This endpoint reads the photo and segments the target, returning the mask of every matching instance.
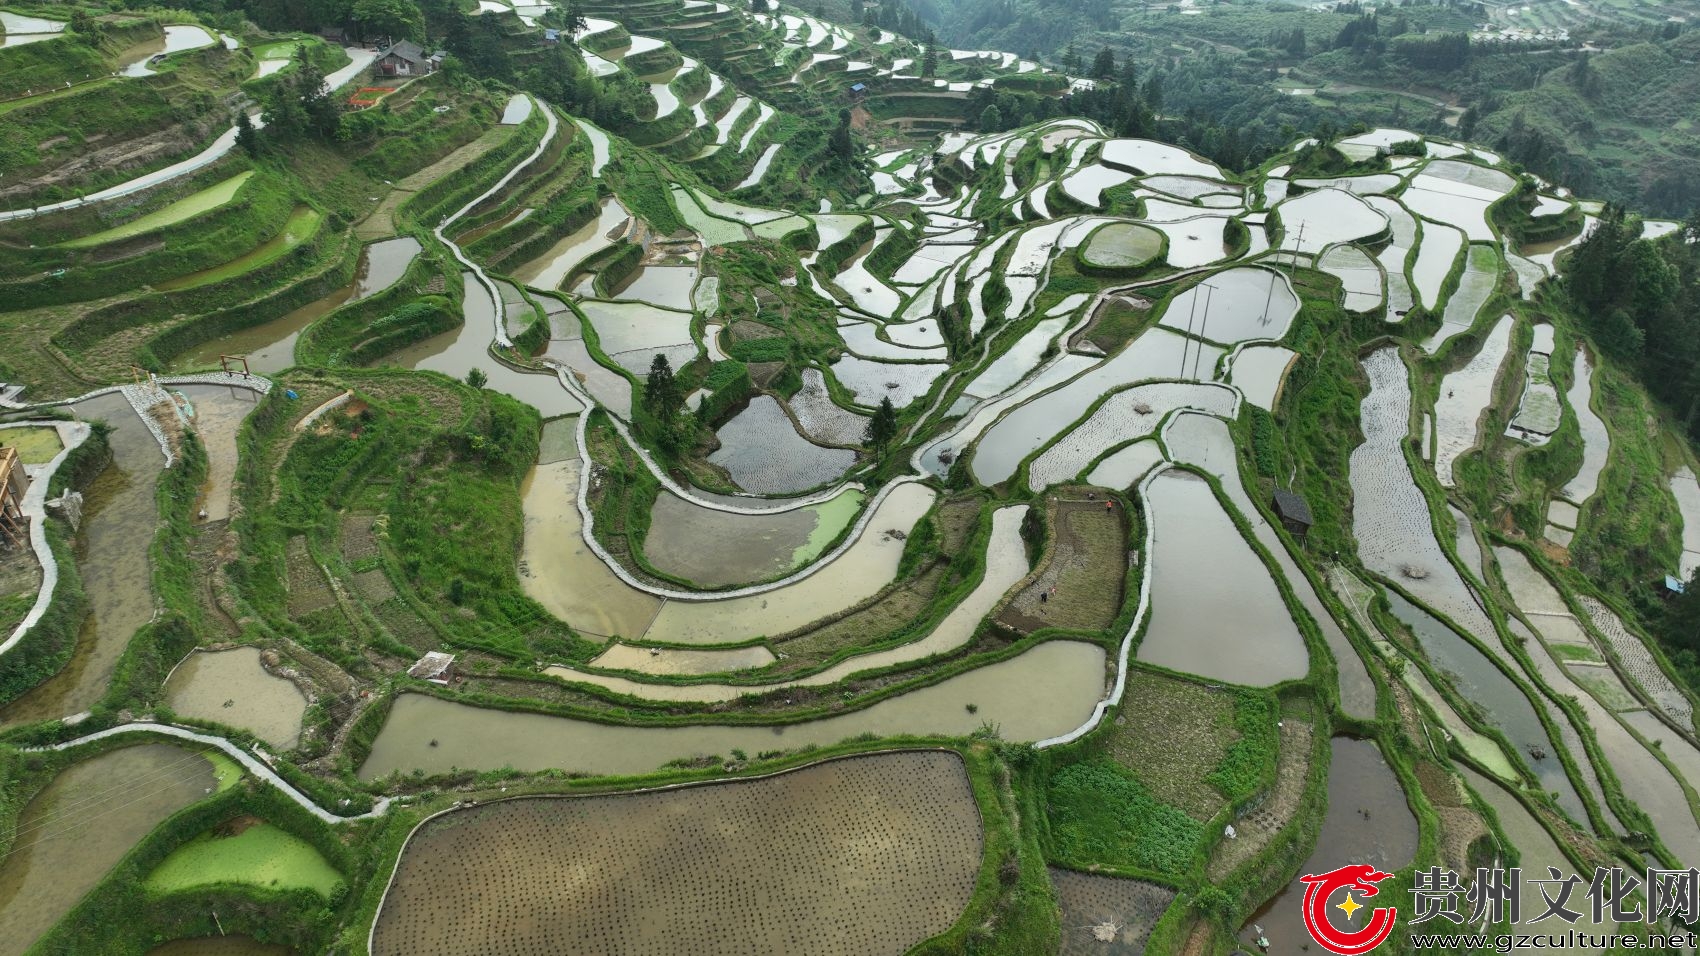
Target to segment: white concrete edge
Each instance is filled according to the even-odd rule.
[[[552,107],[544,101],[532,98],[534,106],[542,109],[545,119],[546,129],[537,146],[531,154],[515,165],[489,189],[443,220],[433,231],[434,236],[447,247],[458,261],[470,271],[491,298],[493,306],[494,340],[501,347],[512,347],[512,342],[506,331],[505,314],[503,298],[493,281],[459,246],[447,238],[443,231],[472,209],[506,187],[516,176],[539,158],[550,146],[558,131],[559,121]]]
[[[894,490],[905,485],[923,481],[923,475],[905,475],[888,483],[865,504],[857,522],[836,549],[793,574],[775,581],[733,590],[708,592],[686,591],[656,586],[638,579],[606,551],[594,535],[594,519],[588,498],[595,466],[590,457],[587,444],[588,415],[580,415],[576,437],[580,452],[581,472],[577,500],[583,528],[582,535],[587,545],[615,576],[630,587],[664,599],[695,602],[713,602],[767,593],[803,580],[829,566],[860,539],[881,504]]]
[[[1079,417],[1064,430],[1018,462],[1016,471],[1024,464],[1028,465],[1027,487],[1033,494],[1043,494],[1053,486],[1081,481],[1083,475],[1105,458],[1138,441],[1155,440],[1167,460],[1168,453],[1167,431],[1181,415],[1192,414],[1229,421],[1238,420],[1245,401],[1243,392],[1236,386],[1220,381],[1201,382],[1190,380],[1158,379],[1143,379],[1105,393],[1106,400],[1139,388],[1156,385],[1175,385],[1187,388],[1203,388],[1220,389],[1232,395],[1231,410],[1227,419],[1211,410],[1192,403],[1191,398],[1164,411],[1156,427],[1146,435],[1128,438],[1119,435],[1101,445],[1102,450],[1072,475],[1049,482],[1042,487],[1033,486],[1032,464],[1097,415],[1103,406]]]
[[[56,423],[67,427],[57,428],[64,447],[32,481],[23,499],[21,509],[30,522],[30,544],[41,568],[42,578],[34,604],[24,618],[0,646],[0,656],[11,651],[48,611],[57,588],[59,569],[46,537],[46,495],[52,479],[72,451],[81,446],[91,434],[91,427],[85,422]],[[19,422],[14,424],[0,425],[0,429],[22,427],[41,427],[37,422]]]
[[[332,411],[343,406],[353,399],[353,390],[345,390],[344,392],[328,400],[310,412],[294,425],[294,431],[304,431],[309,428],[322,417]]]
[[[353,816],[339,816],[325,810],[290,784],[261,761],[223,737],[197,732],[173,725],[142,720],[130,722],[57,744],[44,747],[23,748],[24,752],[55,752],[69,750],[95,741],[130,733],[153,733],[204,744],[218,749],[238,762],[249,772],[280,790],[286,796],[327,824],[337,824],[376,818],[384,815],[394,801],[389,797],[378,797],[372,810]]]
[[[1110,707],[1119,705],[1125,693],[1129,661],[1133,640],[1140,633],[1150,609],[1152,574],[1152,563],[1150,556],[1154,547],[1155,523],[1147,516],[1145,523],[1144,558],[1141,562],[1142,573],[1140,601],[1134,619],[1119,645],[1117,656],[1117,675],[1110,692],[1096,704],[1090,716],[1082,725],[1064,734],[1035,742],[1032,746],[1036,749],[1044,749],[1058,746],[1078,740],[1098,727]],[[1159,477],[1173,468],[1172,463],[1166,461],[1154,466],[1139,485],[1138,496],[1141,501],[1148,500],[1148,487]]]
[[[571,663],[555,662],[544,665],[577,676],[551,675],[565,681],[588,683],[601,689],[659,703],[721,703],[720,699],[701,698],[676,700],[620,690],[577,678],[604,676],[620,678],[639,685],[656,686],[722,686],[742,689],[739,697],[759,695],[790,688],[829,687],[845,682],[870,671],[906,664],[914,664],[958,650],[972,642],[974,634],[971,630],[959,644],[908,660],[858,667],[827,683],[812,683],[808,681],[841,666],[854,664],[860,659],[888,652],[897,648],[866,649],[816,672],[798,677],[747,685],[730,683],[725,679],[738,671],[720,671],[688,676],[712,677],[717,679],[684,685],[672,685],[655,680],[658,674],[619,668],[603,668]],[[1026,503],[1009,503],[993,510],[993,535],[988,538],[981,580],[925,634],[897,647],[913,646],[932,636],[955,612],[973,598],[985,584],[996,536],[996,518],[1005,512],[1016,511],[1024,518],[1031,506]],[[1035,566],[1025,558],[1027,563],[1021,576],[998,592],[991,606],[994,611],[1003,605],[1010,592],[1032,575]]]

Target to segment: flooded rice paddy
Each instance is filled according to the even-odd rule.
[[[1454,268],[1458,255],[1464,248],[1465,242],[1463,234],[1458,229],[1424,220],[1421,224],[1421,242],[1417,249],[1417,255],[1411,267],[1412,281],[1419,305],[1432,309],[1438,306],[1443,284]]]
[[[1143,440],[1135,442],[1105,456],[1086,476],[1086,481],[1091,484],[1125,491],[1132,487],[1159,463],[1165,460],[1161,446],[1154,440]]]
[[[1583,805],[1557,756],[1557,751],[1528,696],[1494,662],[1453,630],[1391,591],[1387,597],[1394,616],[1411,629],[1432,665],[1505,736],[1534,771],[1543,789],[1558,794],[1558,804],[1576,820],[1587,820]]]
[[[832,761],[768,778],[627,795],[509,800],[453,812],[426,823],[408,842],[374,928],[373,956],[430,952],[445,956],[523,956],[570,951],[605,955],[651,953],[895,956],[950,928],[968,904],[978,876],[983,840],[976,801],[960,758],[950,752],[887,753]]]
[[[1599,477],[1607,463],[1610,446],[1610,434],[1605,424],[1594,410],[1592,403],[1592,380],[1594,371],[1585,348],[1578,348],[1574,361],[1572,383],[1567,393],[1567,402],[1579,425],[1579,439],[1582,445],[1582,461],[1575,476],[1566,483],[1561,493],[1564,498],[1577,505],[1581,505],[1591,498],[1598,486]]]
[[[1428,605],[1445,614],[1485,641],[1495,640],[1493,626],[1435,538],[1427,500],[1413,479],[1403,450],[1410,427],[1411,394],[1406,369],[1396,349],[1389,347],[1376,350],[1362,362],[1370,383],[1370,391],[1360,406],[1360,425],[1366,441],[1351,452],[1350,477],[1354,495],[1353,532],[1365,567],[1409,590]]]
[[[776,513],[744,514],[704,508],[664,490],[657,498],[643,544],[645,556],[656,569],[709,588],[751,583],[778,577],[819,557],[835,541],[859,514],[864,494],[848,489],[823,504]]]
[[[122,395],[110,394],[69,406],[79,418],[105,421],[113,428],[108,438],[113,461],[86,490],[82,525],[78,535],[78,568],[90,604],[70,662],[59,673],[0,710],[0,722],[8,725],[69,716],[88,710],[103,696],[119,657],[135,631],[152,620],[154,606],[148,552],[157,525],[155,489],[164,458],[157,442]]]
[[[851,657],[815,674],[789,681],[751,685],[713,684],[654,684],[587,672],[562,666],[546,668],[544,672],[566,680],[595,684],[626,695],[653,700],[715,702],[733,700],[744,694],[763,693],[788,687],[817,687],[835,684],[859,673],[917,661],[956,650],[968,643],[981,623],[1001,601],[1008,589],[1026,576],[1030,569],[1026,546],[1019,531],[1028,507],[1024,505],[1002,508],[995,513],[986,555],[985,573],[981,581],[933,630],[921,639],[889,649]]]
[[[1323,188],[1286,200],[1275,211],[1280,216],[1283,232],[1280,249],[1314,255],[1331,245],[1373,238],[1387,231],[1388,223],[1386,218],[1353,193],[1334,188]]]
[[[884,398],[890,398],[896,409],[903,409],[928,392],[938,378],[948,370],[949,366],[939,362],[881,362],[846,354],[831,366],[832,375],[852,393],[855,403],[870,408],[877,407]]]
[[[637,637],[643,634],[661,606],[661,601],[622,582],[586,545],[578,500],[582,464],[576,456],[535,467],[521,487],[525,531],[519,575],[523,590],[556,617],[588,635]]]
[[[1481,420],[1493,399],[1495,384],[1508,353],[1515,319],[1507,314],[1492,329],[1467,364],[1442,378],[1434,412],[1435,443],[1434,448],[1434,465],[1441,484],[1446,487],[1454,487],[1453,466],[1456,458],[1477,446]]]
[[[1367,864],[1391,873],[1411,863],[1418,845],[1418,825],[1399,780],[1374,742],[1337,736],[1331,740],[1326,814],[1314,850],[1298,873],[1324,873],[1349,864]],[[1291,952],[1304,947],[1308,938],[1302,917],[1304,885],[1295,879],[1253,915],[1240,935],[1249,944],[1256,940],[1250,925],[1260,925],[1274,952]],[[1364,916],[1354,921],[1330,914],[1333,924],[1340,929],[1361,929],[1374,905],[1399,905],[1403,900],[1376,900],[1356,912]]]
[[[1382,272],[1376,261],[1359,247],[1346,245],[1336,245],[1325,251],[1317,260],[1318,268],[1340,280],[1344,291],[1344,306],[1348,311],[1371,312],[1379,310],[1384,301]]]
[[[1500,265],[1498,254],[1494,246],[1477,244],[1466,247],[1465,267],[1457,286],[1448,299],[1442,315],[1442,325],[1436,333],[1422,343],[1422,348],[1431,354],[1452,337],[1471,328],[1475,324],[1478,314],[1499,283]]]
[[[976,480],[985,485],[999,484],[1013,474],[1021,460],[1063,430],[1066,423],[1077,420],[1108,390],[1145,379],[1171,378],[1210,381],[1223,350],[1196,342],[1166,329],[1155,328],[1146,332],[1115,356],[1011,412],[991,427],[978,441],[971,466]]]
[[[786,401],[803,435],[815,443],[839,445],[858,445],[865,439],[868,417],[851,411],[833,402],[827,387],[824,374],[818,368],[810,367],[801,372],[802,386]]]
[[[1231,390],[1215,385],[1184,383],[1153,383],[1134,387],[1112,394],[1083,422],[1071,429],[1032,461],[1029,467],[1028,485],[1035,491],[1072,479],[1084,469],[1106,448],[1152,435],[1169,414],[1179,409],[1193,409],[1224,417],[1233,416],[1238,400]]]
[[[1247,402],[1272,412],[1278,404],[1286,376],[1297,356],[1296,352],[1283,346],[1255,345],[1236,351],[1229,361],[1229,382],[1242,391]]]
[[[1215,274],[1175,296],[1161,320],[1163,326],[1214,342],[1232,344],[1250,340],[1278,340],[1285,336],[1298,311],[1298,298],[1285,278],[1279,272],[1258,268],[1232,268]]]
[[[365,249],[353,280],[348,285],[279,318],[219,337],[185,353],[171,363],[174,369],[185,370],[216,367],[224,354],[246,357],[248,370],[258,374],[272,375],[294,365],[294,348],[301,332],[314,322],[343,305],[362,299],[388,288],[401,278],[421,249],[419,242],[410,236],[371,243]]]
[[[614,240],[609,237],[624,233],[630,215],[616,198],[610,197],[603,201],[596,219],[558,241],[541,255],[515,270],[514,278],[525,285],[547,290],[560,289],[587,258],[611,246]]]
[[[758,494],[789,494],[828,484],[840,478],[856,462],[856,453],[852,450],[815,445],[797,432],[781,404],[771,396],[763,394],[751,400],[747,407],[718,429],[716,434],[721,446],[708,456],[708,461],[725,469],[734,483],[744,490]]]
[[[261,651],[253,646],[213,652],[195,651],[178,664],[165,685],[165,700],[174,713],[191,718],[225,724],[246,730],[280,750],[292,749],[298,741],[308,700],[292,682],[269,672],[262,666]]]
[[[691,333],[691,312],[656,307],[642,302],[613,302],[583,299],[578,305],[596,333],[601,352],[636,376],[646,375],[656,354],[666,354],[675,370],[686,364],[697,354],[697,347]],[[686,300],[684,308],[689,309],[689,285],[683,290]]]
[[[1679,576],[1684,580],[1691,579],[1700,567],[1700,486],[1693,471],[1684,465],[1676,471],[1670,480],[1670,490],[1677,503],[1682,522],[1681,555],[1679,561]]]
[[[19,815],[12,848],[0,862],[0,923],[8,930],[0,935],[0,955],[20,956],[107,874],[132,847],[166,817],[208,795],[217,783],[211,762],[196,753],[161,744],[146,744],[112,751],[70,765],[29,801]]]
[[[740,643],[756,637],[782,635],[868,599],[894,580],[907,536],[936,500],[935,492],[915,482],[897,486],[881,500],[857,540],[824,569],[798,582],[760,594],[705,602],[669,601],[663,606],[645,635],[648,640],[663,643],[696,644]]]
[[[1250,524],[1253,535],[1271,557],[1307,614],[1317,623],[1336,663],[1341,708],[1350,715],[1370,720],[1376,712],[1376,688],[1359,655],[1271,525],[1248,496],[1238,471],[1238,455],[1225,421],[1193,412],[1177,415],[1164,430],[1163,439],[1174,460],[1191,464],[1218,478],[1227,501]]]
[[[1309,663],[1305,644],[1261,558],[1248,546],[1204,479],[1173,470],[1158,476],[1147,485],[1146,506],[1155,541],[1150,557],[1151,616],[1137,655],[1141,661],[1214,679],[1253,686],[1267,686],[1305,676]]]
[[[247,387],[214,385],[185,385],[171,389],[188,401],[193,411],[191,422],[207,456],[207,475],[201,491],[196,510],[198,520],[217,522],[230,518],[232,493],[238,454],[237,433],[246,417],[259,403],[260,395]]]
[[[365,781],[417,769],[440,774],[452,768],[490,770],[505,767],[534,771],[552,768],[598,775],[647,773],[673,760],[728,754],[735,748],[751,753],[837,743],[860,734],[964,736],[986,725],[997,725],[1004,740],[1029,742],[1067,733],[1085,722],[1104,692],[1106,653],[1098,645],[1060,639],[1040,644],[1010,659],[987,665],[844,715],[788,725],[741,725],[619,726],[538,714],[484,709],[414,693],[400,695],[359,774]]]
[[[473,367],[484,371],[488,380],[487,387],[533,406],[547,418],[583,411],[581,403],[563,388],[554,375],[518,371],[498,361],[487,351],[495,333],[495,305],[470,273],[462,273],[466,288],[464,321],[461,326],[408,347],[386,359],[385,364],[414,369],[437,371],[462,381]]]
[[[1092,265],[1107,268],[1131,268],[1150,261],[1162,251],[1163,236],[1158,231],[1142,224],[1124,222],[1105,225],[1094,231],[1079,253],[1082,259]]]

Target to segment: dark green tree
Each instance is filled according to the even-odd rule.
[[[481,368],[473,367],[466,373],[466,380],[467,384],[476,389],[481,389],[485,388],[488,382],[488,376]]]
[[[992,133],[1001,131],[1003,128],[1004,118],[996,103],[985,107],[980,116],[980,128],[982,132]]]
[[[1098,79],[1112,79],[1116,74],[1116,62],[1114,50],[1108,47],[1103,47],[1096,55],[1093,62],[1091,76]]]
[[[388,37],[392,42],[404,39],[420,39],[423,35],[424,18],[419,7],[411,0],[355,0],[352,10],[352,18],[358,27],[361,38]]]
[[[575,0],[566,5],[563,16],[563,27],[568,34],[576,37],[580,33],[588,28],[588,22],[579,3]]]
[[[683,406],[683,396],[669,361],[664,353],[658,353],[654,358],[647,376],[643,401],[646,408],[665,428],[669,428]]]
[[[257,157],[261,149],[261,143],[256,130],[248,114],[244,109],[237,113],[236,126],[237,131],[236,142],[250,157]]]
[[[896,436],[898,426],[896,410],[889,396],[885,396],[866,426],[864,438],[867,445],[883,450]]]
[[[847,109],[840,109],[839,121],[832,131],[829,143],[832,153],[839,158],[848,161],[853,160],[855,153],[854,143],[851,127],[851,111]]]

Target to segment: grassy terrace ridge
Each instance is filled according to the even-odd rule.
[[[1700,861],[1700,597],[1660,595],[1700,522],[1678,470],[1694,467],[1699,253],[1682,227],[1603,205],[1528,143],[1622,98],[1624,49],[1598,54],[1592,84],[1567,47],[1500,102],[1514,53],[1470,52],[1482,89],[1456,89],[1458,10],[1419,4],[1375,13],[1217,8],[1197,16],[1111,5],[1099,24],[1016,0],[967,23],[957,5],[799,8],[595,0],[574,10],[601,21],[574,44],[563,12],[359,3],[343,19],[350,47],[387,33],[447,54],[428,75],[346,74],[340,96],[319,87],[346,55],[309,10],[132,11],[91,3],[7,12],[77,19],[62,37],[0,49],[0,209],[71,200],[184,160],[250,113],[265,120],[214,162],[116,198],[0,222],[0,379],[26,404],[138,385],[87,403],[0,409],[0,438],[31,471],[59,454],[58,422],[94,423],[46,491],[84,496],[32,518],[58,571],[45,576],[29,541],[0,551],[0,640],[45,606],[0,668],[0,888],[0,926],[46,895],[20,952],[143,955],[168,942],[228,933],[306,953],[486,952],[515,941],[504,905],[455,882],[465,857],[421,875],[408,855],[513,798],[598,796],[600,838],[626,839],[618,814],[676,802],[682,836],[645,859],[716,874],[686,891],[551,841],[571,801],[526,804],[547,825],[476,839],[503,879],[533,878],[507,840],[573,863],[572,884],[539,888],[578,913],[620,900],[596,920],[678,938],[701,892],[722,900],[727,953],[772,927],[740,927],[739,860],[685,860],[717,839],[798,859],[844,887],[878,876],[844,846],[873,845],[911,804],[976,821],[945,912],[904,923],[873,895],[851,908],[888,950],[933,956],[1054,953],[1105,927],[1152,956],[1253,951],[1255,920],[1283,951],[1302,939],[1292,881],[1329,859],[1375,859],[1396,902],[1430,866],[1688,867]],[[848,774],[854,757],[894,750],[963,768],[955,789],[881,779],[882,811],[848,823],[850,842],[757,840],[717,802],[781,773]],[[41,837],[75,809],[140,797],[181,776],[193,783],[171,806],[85,835],[90,866]],[[1549,327],[1559,428],[1537,444],[1510,430],[1539,326]],[[1316,254],[1343,243],[1424,294],[1406,315]],[[141,731],[42,750],[138,720],[215,735],[267,765],[287,788],[200,744]],[[272,385],[265,393],[144,376],[243,355]],[[233,39],[171,54],[148,75],[111,76],[173,25]],[[287,696],[305,714],[288,735],[252,714],[253,686]],[[431,897],[474,935],[384,922]],[[244,672],[211,689],[190,653],[234,648]],[[1368,74],[1418,64],[1439,86],[1390,91]],[[771,918],[835,951],[816,914],[792,905]],[[1680,28],[1645,40],[1658,73],[1692,41]],[[1296,315],[1266,315],[1253,272],[1296,297]],[[1190,656],[1166,657],[1181,605],[1199,615]],[[905,843],[906,878],[946,880],[940,861]],[[1512,320],[1501,366],[1472,366],[1503,315]],[[1246,580],[1182,580],[1163,562],[1196,560]],[[1388,372],[1410,390],[1407,421],[1389,414]],[[1434,617],[1432,635],[1401,624],[1401,600]],[[111,506],[145,479],[154,511]],[[1683,187],[1648,183],[1646,208],[1667,208]],[[163,768],[88,782],[106,761]],[[1292,623],[1244,619],[1251,593]],[[1207,392],[1222,402],[1211,415],[1168,396]],[[1549,105],[1509,129],[1509,102]],[[1435,472],[1437,417],[1454,480]],[[1228,667],[1276,646],[1264,673]],[[501,123],[515,95],[532,98],[529,116]],[[364,109],[348,90],[394,87]],[[1387,951],[1415,951],[1402,922]],[[1002,45],[1029,55],[952,55]]]

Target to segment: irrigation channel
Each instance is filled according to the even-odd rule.
[[[1392,872],[1481,856],[1486,833],[1514,843],[1526,866],[1570,866],[1560,846],[1700,861],[1691,700],[1624,611],[1552,571],[1618,464],[1588,351],[1578,347],[1567,400],[1579,422],[1579,465],[1535,514],[1552,520],[1538,551],[1464,494],[1486,418],[1527,312],[1493,295],[1515,262],[1492,211],[1516,183],[1438,140],[1367,175],[1241,182],[1190,151],[1066,121],[999,136],[949,133],[933,152],[891,151],[854,211],[807,215],[719,198],[690,176],[632,196],[642,149],[523,94],[508,99],[504,123],[527,126],[490,186],[418,235],[371,242],[350,282],[276,319],[180,355],[184,371],[245,354],[256,386],[139,383],[64,406],[110,427],[111,464],[88,486],[73,546],[90,608],[65,669],[0,709],[0,726],[40,735],[22,758],[57,762],[23,805],[0,879],[0,955],[25,951],[169,817],[242,786],[357,845],[384,827],[389,854],[339,897],[340,871],[310,847],[332,908],[358,897],[371,953],[538,954],[568,939],[590,952],[904,953],[973,919],[993,926],[1049,878],[1062,924],[1049,938],[1061,953],[1178,951],[1184,942],[1304,947],[1297,882],[1275,889],[1272,875],[1367,863]],[[468,466],[510,406],[482,386],[540,412],[538,456],[473,476],[518,509],[514,551],[433,591],[398,526],[436,470]],[[225,634],[163,664],[145,706],[110,705],[132,638],[178,609],[155,564],[161,482],[187,427],[205,448],[207,475],[189,507],[210,596],[224,576],[245,581],[208,605]],[[329,369],[295,369],[299,335],[332,312],[394,289],[431,244],[449,252],[462,323],[386,356],[368,401]],[[630,35],[592,53],[595,70],[642,72],[663,121],[689,118],[752,161],[729,179],[761,196],[768,170],[796,170],[785,136],[759,130],[775,110],[744,98],[751,128],[708,112],[726,80],[656,37]],[[378,418],[466,420],[374,474],[349,466],[332,521],[302,520],[248,490],[238,453],[277,451],[280,474],[335,445],[355,458],[392,452]],[[359,648],[256,610],[252,543],[283,524],[295,558]],[[563,155],[612,171],[569,226],[488,257],[484,239],[549,215],[529,192]],[[1359,318],[1419,304],[1441,316],[1426,342],[1317,343],[1316,275]],[[658,455],[649,371],[658,356],[689,377],[696,445]],[[693,4],[810,48],[799,85],[853,39],[814,19]],[[1693,471],[1672,465],[1658,476],[1684,520],[1681,568],[1695,549]],[[163,942],[153,954],[279,953],[240,934]],[[283,426],[253,413],[272,377],[310,393]],[[774,281],[753,289],[726,249],[786,250]],[[442,405],[390,391],[399,369],[442,373],[473,388],[427,376]],[[198,157],[88,198],[98,203],[195,172]],[[1193,917],[1210,885],[1233,886],[1234,906],[1212,929]],[[1179,702],[1213,708],[1188,740],[1158,724]],[[202,834],[168,849],[147,887],[181,875]],[[1402,131],[1380,130],[1342,145],[1373,157]],[[750,377],[731,402],[708,381],[719,368]],[[160,286],[174,296],[217,280],[213,270]],[[483,534],[454,515],[426,535]],[[1303,416],[1327,400],[1353,428]],[[881,461],[876,423],[907,456]],[[166,50],[215,39],[166,30]],[[1343,361],[1362,381],[1319,383]],[[680,229],[655,228],[659,197]],[[678,149],[708,159],[701,134]],[[1099,789],[1069,805],[1079,779]]]

